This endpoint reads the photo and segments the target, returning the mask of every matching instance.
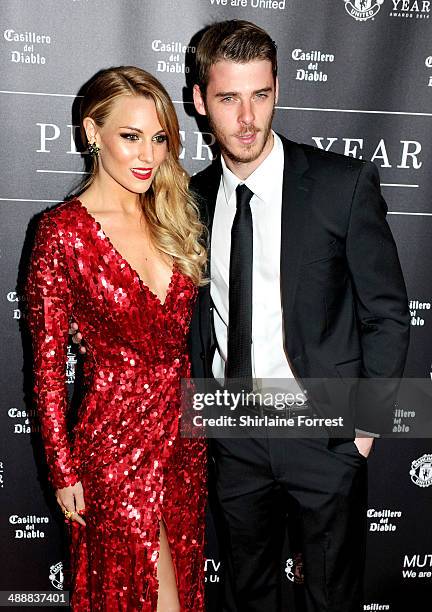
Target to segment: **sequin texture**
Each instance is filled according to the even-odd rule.
[[[191,374],[186,337],[197,289],[175,264],[164,304],[148,288],[113,246],[99,225],[76,198],[43,214],[38,227],[27,283],[28,320],[34,346],[35,394],[51,480],[55,489],[81,482],[84,490],[86,528],[73,521],[69,526],[73,577],[71,607],[77,611],[156,611],[158,584],[156,574],[159,549],[159,520],[164,520],[176,573],[181,611],[203,611],[204,531],[206,452],[204,441],[180,438],[180,381]],[[79,409],[77,423],[69,436],[66,426],[67,398],[65,382],[65,359],[70,319],[77,321],[86,343],[87,353],[84,366],[85,394]]]

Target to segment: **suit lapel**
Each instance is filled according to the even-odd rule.
[[[282,137],[284,149],[284,170],[282,200],[281,238],[281,256],[280,260],[281,284],[281,295],[285,336],[285,344],[288,354],[291,358],[295,356],[296,348],[293,343],[296,337],[292,322],[292,316],[296,292],[300,280],[300,267],[306,234],[306,225],[309,193],[313,184],[313,179],[309,178],[306,174],[309,167],[306,156],[302,148],[298,145],[289,141]]]
[[[300,267],[306,232],[308,201],[313,183],[313,179],[307,176],[309,165],[303,149],[295,143],[289,141],[281,136],[284,149],[284,168],[282,198],[281,239],[280,271],[281,281],[281,296],[285,336],[285,346],[288,354],[292,359],[299,351],[294,344],[296,336],[292,320],[292,316],[296,292],[300,279]],[[217,197],[222,171],[219,158],[201,175],[192,178],[192,188],[197,193],[201,211],[201,217],[208,229],[208,249],[209,265],[208,274],[211,275],[210,265],[211,257],[211,234]],[[210,304],[210,293],[208,285],[205,289],[206,299],[200,299],[200,310],[201,330],[211,329]]]

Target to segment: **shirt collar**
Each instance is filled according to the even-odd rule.
[[[236,176],[227,166],[223,157],[221,155],[222,173],[222,186],[225,196],[228,205],[235,205],[235,191],[238,185],[243,183],[263,202],[268,203],[275,177],[275,173],[280,167],[281,173],[283,170],[284,157],[282,143],[278,135],[272,129],[273,139],[273,147],[269,154],[265,159],[247,179],[243,181]]]

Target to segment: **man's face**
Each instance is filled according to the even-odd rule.
[[[278,86],[273,77],[271,61],[257,60],[242,64],[224,60],[213,65],[210,70],[206,94],[204,98],[198,86],[194,86],[194,100],[197,111],[203,115],[207,115],[209,123],[227,161],[231,161],[234,166],[239,169],[244,165],[243,170],[253,171],[269,153],[272,145],[271,126],[277,96]]]

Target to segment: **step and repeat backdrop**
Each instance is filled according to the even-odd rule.
[[[411,301],[412,333],[406,376],[432,379],[432,1],[417,0],[120,0],[2,0],[0,10],[0,90],[2,146],[0,150],[1,272],[0,331],[1,363],[0,514],[2,562],[0,570],[0,590],[62,590],[67,569],[64,527],[51,490],[47,487],[37,422],[32,411],[29,393],[28,341],[23,331],[23,296],[20,289],[36,214],[64,199],[82,179],[85,161],[77,139],[77,98],[84,83],[101,68],[123,64],[138,65],[158,76],[174,100],[180,120],[184,167],[192,174],[202,169],[212,160],[211,139],[194,115],[191,99],[191,68],[198,32],[211,22],[233,18],[250,19],[268,30],[278,45],[280,94],[274,127],[290,139],[375,162],[380,171],[382,191],[389,208],[389,221],[397,243]],[[395,413],[395,432],[406,432],[407,438],[381,440],[370,460],[370,490],[368,516],[368,554],[364,610],[388,610],[392,612],[427,612],[432,597],[432,535],[429,527],[432,505],[432,439],[408,437],[414,409]],[[301,546],[295,540],[295,516],[286,517],[293,535],[280,566],[286,592],[286,610],[301,610]],[[205,567],[210,610],[219,611],[218,594],[223,576],[212,525],[209,518],[209,548]],[[79,358],[70,349],[65,365],[71,389],[79,369]]]

